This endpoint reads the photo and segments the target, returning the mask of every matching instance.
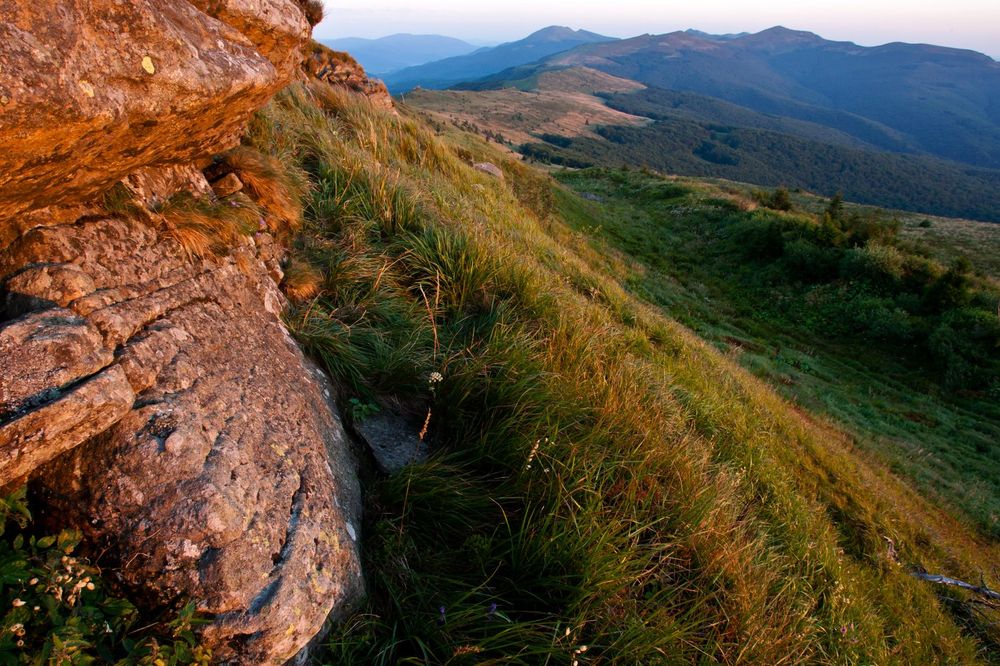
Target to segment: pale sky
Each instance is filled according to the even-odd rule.
[[[647,33],[659,34],[690,27],[714,33],[756,31],[778,25],[815,32],[828,39],[851,41],[868,46],[897,41],[929,43],[978,50],[1000,60],[1000,0],[817,0],[811,1],[773,0],[765,1],[685,0],[681,2],[651,0],[325,0],[327,17],[314,33],[319,38],[347,37],[378,37],[400,32],[448,35],[472,41],[512,41],[548,25],[567,25],[621,38]]]

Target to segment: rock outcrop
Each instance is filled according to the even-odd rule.
[[[22,0],[0,1],[0,486],[29,479],[38,499],[64,524],[82,528],[96,550],[115,554],[111,566],[139,600],[156,605],[192,597],[211,620],[202,634],[218,659],[247,664],[279,664],[291,658],[320,631],[329,615],[354,600],[361,591],[357,538],[360,500],[354,462],[325,378],[302,354],[281,323],[283,298],[274,281],[276,242],[263,231],[219,255],[195,256],[180,243],[175,227],[138,205],[129,215],[109,213],[96,198],[121,180],[139,203],[162,201],[180,188],[213,197],[196,164],[236,143],[251,113],[298,73],[309,26],[293,0],[69,0],[54,8]]]
[[[97,193],[141,167],[190,162],[236,144],[248,116],[290,80],[310,29],[297,5],[290,0],[201,0],[194,4],[218,12],[219,20],[183,0],[71,0],[53,5],[23,0],[0,0],[0,219],[27,210],[77,201]],[[262,52],[251,39],[262,39]]]
[[[314,41],[302,63],[302,68],[307,77],[314,78],[336,87],[341,87],[366,97],[378,108],[390,110],[395,108],[391,95],[383,82],[369,77],[362,66],[347,53],[334,51]]]

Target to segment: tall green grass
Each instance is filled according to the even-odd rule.
[[[827,414],[852,432],[860,446],[876,453],[913,482],[919,490],[976,524],[987,535],[1000,535],[1000,483],[993,471],[1000,463],[1000,450],[992,444],[1000,439],[1000,412],[989,391],[957,390],[948,386],[949,370],[927,349],[929,340],[940,339],[945,331],[956,349],[975,332],[976,324],[965,322],[931,333],[954,315],[928,312],[921,302],[922,284],[907,272],[925,271],[933,288],[947,273],[947,267],[934,264],[905,247],[898,248],[881,239],[848,251],[782,238],[792,236],[801,228],[822,230],[823,215],[774,213],[755,209],[747,197],[725,195],[720,188],[695,182],[669,181],[649,173],[595,170],[562,174],[558,178],[576,189],[603,197],[599,206],[563,191],[558,199],[565,219],[594,247],[610,253],[625,252],[634,265],[615,276],[629,290],[662,307],[758,375],[771,381],[782,393],[817,414]],[[997,297],[985,282],[975,288],[979,315],[989,318]],[[982,377],[996,374],[997,354],[992,361],[982,358],[975,370]],[[809,279],[828,255],[834,255],[833,273]],[[771,239],[747,231],[775,230],[779,255],[785,242],[784,256],[774,257]],[[783,223],[790,229],[784,235],[776,229]]]
[[[329,88],[292,88],[262,111],[247,142],[308,172],[312,184],[295,253],[325,275],[320,295],[291,309],[287,320],[308,350],[322,361],[343,388],[343,400],[356,396],[427,420],[432,460],[369,484],[363,543],[370,598],[329,637],[324,663],[532,664],[547,663],[971,663],[988,658],[989,629],[981,622],[961,627],[949,609],[961,595],[940,595],[887,558],[883,536],[890,536],[907,562],[968,576],[998,553],[855,450],[843,434],[802,414],[692,333],[626,292],[614,277],[629,261],[596,249],[553,213],[553,182],[468,136],[438,137],[404,110],[396,117]],[[501,181],[471,169],[470,161],[500,163],[507,177]]]

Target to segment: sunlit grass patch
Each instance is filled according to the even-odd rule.
[[[310,175],[304,221],[293,253],[324,276],[318,294],[287,312],[291,330],[342,386],[343,396],[422,418],[433,458],[369,486],[363,546],[371,593],[366,607],[335,629],[328,642],[328,663],[859,663],[975,662],[981,646],[928,587],[885,558],[886,536],[910,562],[968,573],[997,553],[852,447],[850,437],[798,410],[726,356],[637,296],[627,281],[651,273],[639,260],[595,243],[555,212],[566,195],[552,181],[471,137],[441,139],[412,117],[380,111],[346,93],[299,89],[285,92],[256,119],[248,144],[289,156]],[[642,196],[674,206],[694,195],[718,217],[747,213],[740,199],[672,183],[647,187]],[[505,171],[504,182],[484,175],[470,165],[491,160]]]

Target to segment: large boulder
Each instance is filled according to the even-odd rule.
[[[25,0],[0,0],[0,219],[31,209],[76,201],[94,195],[139,167],[192,162],[235,144],[249,116],[291,79],[310,29],[298,5],[290,0],[197,0],[203,11],[183,0],[67,0],[52,4]],[[252,39],[261,39],[261,51]]]
[[[304,42],[310,38],[311,30],[299,3],[286,0],[189,0],[193,5],[233,27],[250,39],[258,51],[269,59],[283,80],[290,80],[298,67]]]
[[[137,599],[152,606],[193,598],[210,619],[202,635],[218,659],[247,664],[280,664],[296,655],[323,627],[329,616],[345,608],[362,592],[358,548],[360,500],[354,461],[324,376],[302,354],[282,324],[275,255],[282,251],[267,233],[244,239],[226,253],[198,255],[183,245],[183,222],[136,208],[114,215],[94,200],[119,179],[138,201],[161,201],[179,188],[213,196],[195,164],[236,143],[253,111],[298,73],[309,25],[293,0],[67,0],[52,6],[26,0],[0,0],[0,487],[28,479],[50,518],[82,529]]]
[[[71,224],[37,228],[21,237],[0,256],[8,302],[39,307],[0,326],[0,358],[5,376],[23,380],[5,391],[6,422],[0,427],[4,479],[31,472],[45,502],[57,512],[60,520],[80,527],[102,549],[115,553],[122,579],[139,597],[157,606],[187,596],[214,619],[204,636],[218,656],[250,664],[280,663],[294,655],[321,629],[329,613],[361,592],[357,545],[360,498],[354,463],[322,373],[308,363],[279,320],[284,300],[256,251],[272,242],[263,234],[239,247],[229,258],[188,259],[169,229],[143,220],[95,216]],[[70,275],[77,288],[68,304],[65,283],[56,275]]]

